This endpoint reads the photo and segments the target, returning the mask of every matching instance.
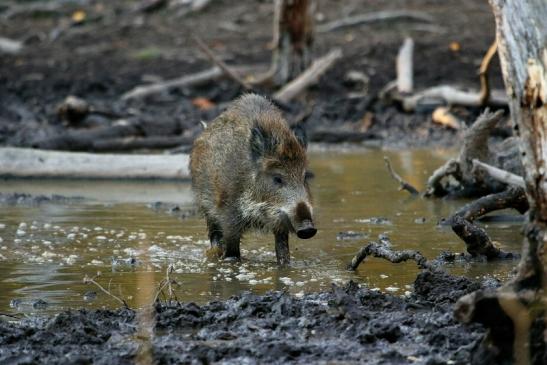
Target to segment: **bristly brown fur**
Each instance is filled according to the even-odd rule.
[[[311,198],[305,178],[307,164],[306,147],[289,127],[281,113],[271,102],[260,96],[253,94],[247,94],[236,100],[227,110],[214,120],[195,142],[190,160],[193,188],[199,209],[215,232],[221,232],[225,242],[231,239],[237,242],[237,248],[239,252],[239,238],[244,231],[250,228],[257,228],[272,231],[293,230],[290,224],[294,219],[297,204],[302,202],[302,209],[309,209],[307,215],[311,217]]]

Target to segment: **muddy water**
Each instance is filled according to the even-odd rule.
[[[291,239],[292,266],[282,269],[276,267],[272,235],[247,234],[242,241],[242,262],[237,263],[206,259],[208,244],[203,220],[198,217],[183,219],[151,208],[146,204],[156,201],[168,201],[179,204],[183,210],[191,209],[189,185],[182,183],[162,183],[27,181],[0,181],[0,192],[23,192],[80,196],[85,199],[54,203],[7,205],[0,206],[0,312],[54,312],[68,308],[117,306],[117,302],[91,284],[83,284],[83,277],[102,274],[95,280],[134,307],[151,303],[168,266],[173,265],[174,293],[179,300],[201,302],[228,297],[243,290],[250,290],[259,293],[271,290],[286,290],[297,295],[326,288],[333,282],[343,282],[352,279],[368,286],[402,295],[409,290],[418,270],[413,263],[392,264],[375,258],[367,259],[354,274],[344,269],[359,248],[380,234],[389,235],[395,249],[417,249],[431,259],[444,250],[461,252],[465,247],[450,230],[436,224],[464,203],[415,199],[400,191],[386,172],[382,156],[388,155],[397,171],[408,181],[421,188],[429,174],[450,156],[450,152],[413,151],[391,152],[374,151],[344,152],[323,151],[311,153],[312,167],[316,176],[312,184],[315,196],[318,233],[312,240]],[[486,223],[489,234],[507,250],[519,251],[521,239],[519,222],[507,220],[502,223]],[[488,274],[505,280],[515,262],[495,263],[456,264],[449,270],[475,278]],[[355,232],[342,237],[339,232]]]

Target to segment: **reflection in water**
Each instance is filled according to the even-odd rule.
[[[291,236],[292,265],[288,268],[277,268],[272,235],[248,234],[242,239],[242,262],[223,262],[206,259],[205,252],[208,247],[204,221],[198,217],[183,220],[148,209],[144,202],[162,200],[186,204],[189,185],[171,183],[157,184],[152,186],[128,183],[107,185],[108,193],[102,203],[100,190],[93,190],[92,197],[96,200],[33,206],[3,206],[0,218],[0,293],[0,311],[18,311],[35,310],[32,302],[42,298],[50,305],[47,310],[55,312],[65,308],[117,306],[115,301],[98,291],[96,300],[84,301],[84,293],[97,289],[81,282],[85,274],[92,276],[101,271],[100,283],[127,299],[131,306],[142,306],[151,301],[169,263],[174,266],[173,278],[182,285],[175,291],[179,300],[201,302],[227,297],[245,290],[251,290],[258,293],[270,290],[287,290],[296,295],[328,288],[333,282],[340,283],[352,279],[369,286],[402,294],[409,290],[419,270],[411,263],[393,264],[369,257],[353,274],[344,269],[360,247],[380,234],[388,234],[395,249],[417,249],[431,259],[444,250],[463,252],[464,246],[449,228],[436,225],[438,220],[456,210],[463,202],[437,201],[410,197],[406,192],[400,192],[385,169],[382,156],[386,153],[402,177],[421,188],[429,174],[451,155],[440,152],[422,151],[387,152],[377,151],[311,153],[310,160],[316,177],[312,183],[315,199],[318,233],[312,240],[300,240]],[[519,251],[522,239],[519,233],[519,222],[488,223],[488,233],[506,250]],[[450,271],[476,278],[489,274],[505,279],[515,262],[455,265]],[[23,189],[40,191],[40,181],[29,181],[19,185]],[[63,187],[70,190],[70,184],[78,184],[79,195],[88,196],[81,182],[63,182]],[[11,299],[18,299],[30,305],[9,309]],[[0,188],[3,192],[16,190],[17,182],[12,181]],[[123,202],[115,202],[118,188]],[[339,235],[350,230],[355,234]]]

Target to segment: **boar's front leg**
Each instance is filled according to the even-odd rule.
[[[208,234],[211,246],[211,248],[220,247],[223,234],[220,226],[217,222],[210,218],[207,218],[207,222]]]
[[[277,261],[278,265],[284,266],[290,264],[290,256],[288,240],[289,239],[289,235],[288,231],[284,231],[280,232],[275,232],[275,248]]]

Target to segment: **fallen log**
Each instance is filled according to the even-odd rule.
[[[83,153],[50,151],[44,151],[22,148],[0,148],[0,176],[5,177],[30,178],[64,178],[120,179],[189,179],[188,165],[189,155],[127,155]]]
[[[34,140],[29,143],[31,147],[40,149],[74,151],[88,151],[92,152],[103,151],[116,142],[121,142],[125,139],[147,137],[163,137],[167,136],[172,137],[180,134],[181,127],[176,120],[157,121],[143,116],[140,118],[122,119],[115,122],[111,125],[87,129],[66,129],[54,136]],[[177,146],[173,143],[168,143],[169,147]],[[183,143],[188,142],[184,139]]]

